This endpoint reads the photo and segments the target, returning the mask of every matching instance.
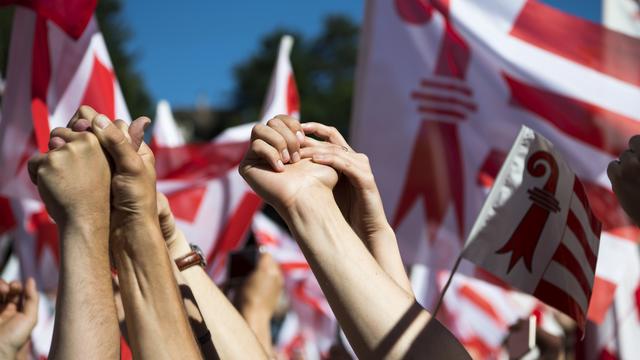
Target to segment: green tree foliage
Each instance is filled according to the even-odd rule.
[[[126,50],[126,44],[131,36],[131,31],[121,18],[122,0],[99,0],[96,12],[100,28],[103,34],[119,82],[132,117],[152,114],[152,109],[150,97],[141,76],[135,68],[135,60],[138,55]],[[3,77],[6,77],[6,70],[14,6],[0,7],[0,67]]]
[[[277,54],[280,37],[284,34],[294,35],[295,41],[291,59],[301,100],[301,119],[308,121],[320,121],[336,127],[344,134],[348,134],[358,43],[358,26],[347,17],[340,15],[332,15],[325,19],[323,30],[317,36],[306,39],[294,31],[278,30],[264,37],[258,52],[235,68],[236,83],[232,99],[231,114],[223,125],[233,125],[253,121],[258,118],[266,92]]]

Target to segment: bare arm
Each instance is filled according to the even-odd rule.
[[[55,326],[50,354],[51,359],[95,358],[100,359],[113,359],[119,357],[119,332],[111,285],[108,250],[109,200],[110,173],[108,163],[94,135],[73,133],[68,129],[56,128],[50,136],[65,140],[65,145],[35,157],[29,163],[29,170],[32,180],[36,184],[50,214],[59,226],[61,263]]]
[[[402,358],[407,357],[430,358],[468,358],[468,354],[450,333],[417,304],[413,296],[406,291],[383,270],[343,216],[334,198],[333,192],[339,179],[337,172],[328,166],[316,164],[305,159],[284,165],[287,161],[281,148],[287,145],[289,153],[300,150],[289,142],[294,124],[279,125],[283,117],[277,117],[264,126],[259,124],[253,129],[251,146],[240,167],[240,172],[254,190],[277,209],[292,231],[320,284],[339,322],[360,358]]]
[[[135,357],[153,359],[200,358],[200,352],[190,328],[173,273],[171,264],[158,221],[156,205],[155,178],[153,154],[144,143],[137,152],[127,138],[128,128],[124,122],[101,122],[99,116],[92,121],[92,128],[98,140],[113,160],[114,168],[112,180],[111,245],[117,270],[128,335],[132,351]]]
[[[247,323],[218,287],[214,283],[202,267],[198,266],[193,266],[181,271],[178,280],[181,284],[189,287],[196,301],[203,319],[211,335],[211,339],[219,357],[223,359],[250,358],[255,359],[262,359],[267,358],[267,354]],[[191,250],[187,241],[182,232],[176,228],[174,219],[166,199],[163,194],[158,194],[158,205],[159,217],[163,234],[172,259],[176,259],[190,252]]]
[[[360,358],[403,358],[407,357],[434,358],[468,358],[467,353],[453,336],[426,311],[418,305],[413,297],[405,292],[380,267],[342,216],[330,193],[322,195],[314,192],[305,199],[298,197],[299,201],[293,206],[281,212],[298,241],[332,308],[352,345]]]
[[[402,288],[409,294],[413,295],[413,291],[402,261],[395,234],[387,220],[381,199],[367,155],[355,151],[335,128],[314,122],[300,124],[306,135],[314,135],[324,141],[319,141],[307,136],[302,143],[300,151],[302,158],[309,158],[316,163],[330,166],[343,175],[334,189],[333,193],[337,203],[352,229],[363,242],[381,268]]]

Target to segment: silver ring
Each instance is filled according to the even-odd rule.
[[[349,152],[349,148],[345,146],[341,146],[344,151]]]

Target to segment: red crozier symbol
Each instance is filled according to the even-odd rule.
[[[399,226],[417,201],[422,198],[426,220],[429,230],[429,240],[434,241],[448,211],[452,206],[457,222],[457,236],[461,242],[464,238],[464,178],[462,148],[459,139],[457,124],[471,113],[476,111],[476,106],[472,101],[473,92],[466,84],[465,78],[471,56],[470,47],[453,26],[449,18],[448,0],[396,0],[395,5],[398,16],[410,26],[419,26],[429,21],[436,10],[444,19],[445,27],[437,62],[432,75],[425,79],[421,79],[419,89],[411,93],[411,97],[418,102],[417,112],[422,116],[405,179],[405,183],[394,215],[392,224],[395,229]]]
[[[548,171],[548,177],[544,186],[542,189],[536,187],[528,190],[529,198],[532,202],[531,206],[506,244],[495,253],[499,254],[512,253],[507,272],[510,272],[516,263],[522,258],[528,271],[532,272],[532,259],[539,239],[549,217],[550,213],[558,213],[560,210],[559,203],[555,196],[559,172],[558,166],[552,154],[545,151],[538,151],[531,155],[527,163],[527,170],[531,176],[539,178],[544,176]],[[543,163],[547,163],[548,169],[544,166]]]

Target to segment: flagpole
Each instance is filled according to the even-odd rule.
[[[440,294],[439,298],[434,311],[433,310],[432,317],[435,319],[444,299],[445,294],[449,287],[452,281],[454,275],[457,271],[461,262],[462,258],[462,252],[461,252],[456,261],[451,271],[448,279],[443,289]]]

